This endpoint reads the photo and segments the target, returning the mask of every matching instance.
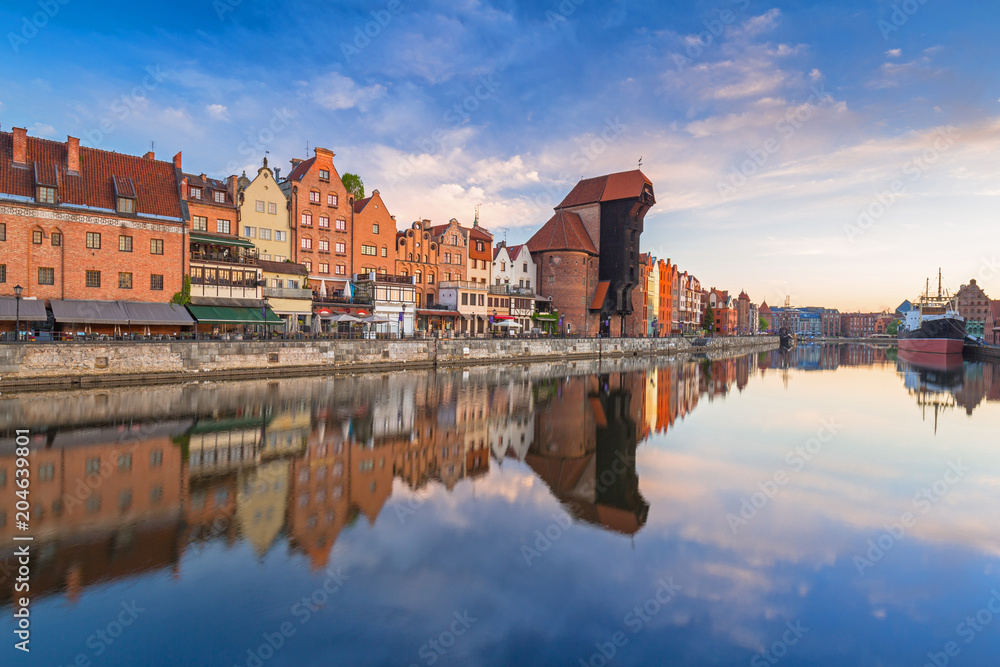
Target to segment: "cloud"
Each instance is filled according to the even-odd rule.
[[[31,130],[30,133],[36,136],[47,138],[54,138],[56,135],[56,128],[50,124],[36,123],[31,126]]]
[[[386,89],[378,83],[368,87],[360,87],[350,78],[344,76],[337,72],[330,73],[318,79],[311,84],[314,89],[313,98],[315,102],[323,108],[335,111],[356,108],[364,112],[372,102],[380,98],[385,94]]]
[[[901,49],[897,48],[898,49],[892,49],[885,52],[885,56],[894,58],[900,57],[901,53]]]
[[[227,121],[230,119],[227,106],[219,104],[210,104],[206,106],[206,110],[210,116],[218,120]]]

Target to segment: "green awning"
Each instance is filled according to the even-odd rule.
[[[207,306],[196,306],[188,305],[187,309],[199,323],[218,323],[259,325],[264,322],[260,308],[250,308]],[[266,324],[277,325],[283,324],[283,320],[268,307]]]
[[[532,316],[532,319],[544,321],[558,321],[559,317],[558,315],[550,314],[536,314]]]
[[[235,237],[229,237],[223,238],[212,236],[203,235],[195,233],[189,235],[191,241],[195,242],[219,245],[236,246],[252,249],[256,247],[248,241]]]

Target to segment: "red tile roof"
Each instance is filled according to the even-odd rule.
[[[582,180],[578,183],[557,208],[562,208],[582,205],[599,202],[605,202],[638,197],[642,194],[644,185],[652,185],[651,181],[639,170],[633,170]]]
[[[288,180],[300,180],[309,170],[316,158],[314,156],[299,163],[288,176]]]
[[[492,234],[491,234],[480,227],[473,227],[471,228],[466,228],[469,234],[470,238],[492,242],[493,238]]]
[[[355,214],[361,213],[367,204],[371,201],[372,197],[371,196],[354,202],[354,210]]]
[[[29,136],[26,141],[29,169],[13,168],[13,138],[10,132],[0,132],[0,197],[4,194],[35,199],[35,173],[42,182],[58,179],[58,198],[61,203],[85,206],[112,211],[116,209],[116,180],[119,193],[136,193],[136,213],[181,219],[182,215],[175,169],[172,163],[85,147],[79,147],[80,175],[67,174],[67,144]]]
[[[594,255],[598,254],[597,250],[584,227],[581,219],[576,213],[558,210],[548,222],[531,237],[526,245],[531,253],[546,251],[560,250],[583,251]]]
[[[759,308],[759,313],[761,314],[770,313],[772,312],[768,305],[767,306],[766,301],[764,301]]]
[[[508,249],[508,254],[512,261],[515,261],[518,257],[523,249],[525,248],[525,244],[517,244],[519,245],[509,246]]]

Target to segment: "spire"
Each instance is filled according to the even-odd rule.
[[[475,217],[473,225],[474,229],[479,227],[479,213],[480,205],[476,205],[475,210]]]

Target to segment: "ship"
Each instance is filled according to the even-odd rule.
[[[939,281],[937,296],[931,294],[928,281],[924,292],[917,301],[912,310],[906,313],[898,329],[898,346],[901,351],[921,353],[952,355],[962,355],[966,333],[965,318],[959,314],[956,297],[948,294],[946,290],[942,289],[941,273],[939,268]]]

